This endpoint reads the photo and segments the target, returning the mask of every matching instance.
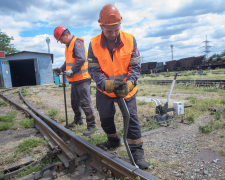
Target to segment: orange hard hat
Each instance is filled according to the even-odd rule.
[[[58,42],[63,32],[67,29],[69,29],[63,26],[59,26],[55,28],[54,32],[54,36],[57,41]]]
[[[110,4],[108,4],[104,6],[100,12],[99,16],[99,20],[97,21],[101,24],[106,25],[112,25],[121,23],[122,19],[122,18],[117,8],[114,6]]]

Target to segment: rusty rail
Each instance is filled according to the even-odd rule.
[[[56,147],[60,148],[62,152],[63,153],[57,154],[58,158],[62,161],[64,165],[70,172],[74,172],[75,170],[75,166],[77,166],[78,165],[76,153],[72,150],[70,148],[52,129],[42,120],[31,111],[25,108],[13,101],[9,99],[2,94],[0,92],[0,96],[4,99],[12,104],[21,110],[28,114],[33,118],[35,119],[36,125],[36,126],[45,138],[45,139],[49,139],[49,144],[53,150]]]

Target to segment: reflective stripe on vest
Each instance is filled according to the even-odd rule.
[[[91,43],[92,49],[94,55],[98,60],[101,69],[105,76],[110,80],[118,79],[122,79],[125,83],[126,82],[128,74],[128,68],[130,63],[131,57],[131,55],[133,51],[133,36],[130,34],[120,31],[120,38],[124,45],[119,50],[115,50],[113,53],[113,62],[107,47],[100,46],[101,38],[101,34],[98,35],[91,39]],[[127,99],[133,96],[137,91],[138,86],[135,86],[133,90],[124,98]],[[103,93],[111,97],[115,97],[117,96],[113,93],[108,93],[104,90]],[[99,88],[98,90],[102,92]]]
[[[84,40],[79,38],[74,37],[70,43],[69,48],[65,47],[65,51],[66,67],[66,71],[67,71],[73,67],[76,61],[76,58],[73,58],[73,54],[74,44],[76,40],[77,39],[81,40],[84,43]],[[85,79],[90,78],[90,76],[88,72],[88,67],[87,56],[87,52],[84,44],[85,52],[85,55],[86,57],[84,65],[82,66],[79,72],[75,74],[72,78],[67,78],[66,76],[66,79],[70,82],[79,81]]]

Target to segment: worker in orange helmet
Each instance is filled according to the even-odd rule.
[[[135,162],[142,170],[148,168],[148,164],[144,159],[143,140],[141,136],[141,132],[138,119],[135,95],[138,87],[137,80],[140,76],[141,66],[141,60],[136,41],[133,35],[127,33],[120,30],[122,18],[119,12],[115,6],[108,4],[103,7],[100,13],[98,23],[99,21],[102,33],[91,39],[88,51],[88,65],[89,73],[96,83],[96,101],[97,107],[100,117],[101,125],[108,137],[107,141],[96,145],[107,149],[119,147],[121,144],[119,135],[118,135],[114,121],[115,107],[114,103],[118,103],[120,109],[123,115],[123,120],[126,121],[126,115],[121,102],[119,98],[124,98],[130,114],[130,122],[127,137],[127,141]]]
[[[59,68],[55,68],[54,71],[58,76],[62,71],[66,71],[66,78],[71,85],[71,105],[73,110],[75,114],[74,121],[70,126],[79,125],[83,124],[83,120],[81,109],[83,110],[86,116],[87,128],[83,133],[83,135],[88,136],[92,134],[96,129],[96,125],[94,112],[90,96],[90,88],[91,78],[88,72],[88,68],[87,53],[86,49],[84,45],[84,40],[71,35],[69,30],[65,27],[61,26],[57,26],[54,31],[54,36],[56,40],[61,42],[61,43],[66,45],[65,50],[65,56],[66,62]]]

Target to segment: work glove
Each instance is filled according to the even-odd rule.
[[[70,70],[66,71],[66,74],[67,78],[72,78],[74,75],[73,71],[71,70],[73,69],[68,69]]]
[[[123,98],[128,95],[128,88],[129,86],[127,82],[123,82],[122,80],[115,80],[115,86],[113,91],[117,97],[122,98]]]
[[[133,83],[131,81],[127,81],[128,87],[128,93],[132,91],[133,89]]]
[[[107,80],[105,83],[105,91],[108,93],[113,93],[113,92],[115,85],[115,84],[114,80]]]
[[[59,76],[62,71],[61,69],[57,67],[58,68],[54,68],[53,70],[56,75]]]

